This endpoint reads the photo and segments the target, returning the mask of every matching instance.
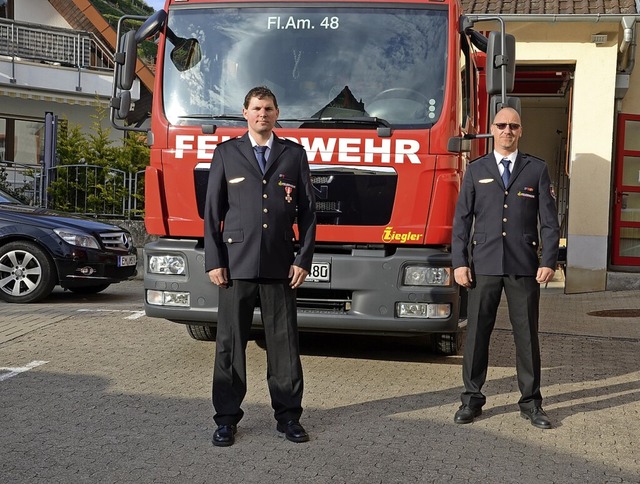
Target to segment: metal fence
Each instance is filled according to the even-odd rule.
[[[52,27],[45,27],[32,24],[3,19],[0,19],[0,55],[10,56],[14,62],[17,58],[32,60],[77,68],[88,68],[112,70],[114,65],[113,53],[92,33]]]
[[[77,214],[103,218],[143,219],[144,195],[144,171],[129,173],[122,170],[102,166],[81,164],[61,165],[46,170],[42,167],[11,162],[0,162],[0,188],[31,205]]]

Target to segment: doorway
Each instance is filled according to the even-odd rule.
[[[560,243],[559,264],[564,271],[566,263],[569,204],[569,152],[571,127],[570,123],[574,65],[518,65],[516,69],[515,85],[513,94],[521,99],[521,113],[523,128],[523,136],[520,142],[522,151],[540,158],[547,162],[556,197],[561,238]]]

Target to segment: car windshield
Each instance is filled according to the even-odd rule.
[[[280,124],[294,127],[319,126],[308,119],[332,118],[374,124],[378,117],[396,127],[421,128],[434,124],[441,115],[445,82],[447,30],[447,10],[439,6],[404,8],[376,7],[340,7],[325,3],[312,6],[287,6],[230,8],[175,8],[170,11],[167,32],[168,39],[164,61],[164,107],[167,118],[172,124],[194,124],[208,118],[216,118],[216,124],[246,125],[241,113],[244,96],[253,86],[266,85],[277,95],[280,111]]]
[[[18,204],[23,205],[23,203],[1,190],[0,191],[0,204]]]

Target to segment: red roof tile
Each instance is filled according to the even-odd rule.
[[[462,0],[463,10],[469,14],[585,14],[637,14],[635,0]]]

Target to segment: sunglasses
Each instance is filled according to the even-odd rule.
[[[520,124],[514,123],[494,123],[494,124],[498,129],[502,130],[506,129],[507,125],[513,131],[518,130],[521,126]]]

